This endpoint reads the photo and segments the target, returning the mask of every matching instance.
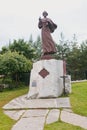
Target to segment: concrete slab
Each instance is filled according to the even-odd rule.
[[[22,118],[13,126],[12,130],[43,130],[45,121],[45,117],[31,117],[29,118]]]
[[[35,109],[31,110],[26,110],[26,111],[22,117],[23,118],[36,117],[40,117],[44,116],[45,117],[49,111],[50,110],[43,109],[39,110],[41,109]]]
[[[56,100],[57,99],[35,99],[31,100],[28,100],[27,102],[28,108],[53,108],[57,107]]]
[[[82,116],[72,113],[66,111],[62,111],[61,114],[61,120],[67,123],[73,124],[74,125],[79,126],[83,128],[87,129],[87,117]]]
[[[52,111],[51,109],[47,116],[46,123],[46,124],[50,124],[54,122],[58,121],[60,113],[60,110],[56,109],[52,109]]]
[[[3,109],[8,110],[15,109],[13,110],[17,109],[15,110],[20,109],[26,109],[31,108],[35,109],[40,108],[42,109],[43,107],[44,109],[51,108],[70,108],[71,106],[70,107],[70,102],[68,97],[63,98],[59,98],[45,99],[31,99],[27,100],[25,97],[25,95],[20,97],[19,97],[15,99],[14,99],[4,106]]]
[[[16,111],[5,111],[3,112],[11,118],[15,120],[21,119],[19,118],[24,114],[25,110],[18,110]]]
[[[68,97],[64,97],[66,98],[57,98],[56,100],[57,104],[57,108],[71,108],[70,101]]]
[[[18,108],[21,108],[19,109],[23,108],[26,103],[26,102],[25,98],[26,100],[26,95],[22,95],[24,96],[21,96],[12,100],[2,108],[8,110],[9,109],[10,110]]]

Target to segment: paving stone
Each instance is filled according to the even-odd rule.
[[[42,109],[37,109],[33,110],[27,110],[22,117],[24,118],[33,117],[39,117],[46,116],[49,111],[50,110]]]
[[[22,118],[13,126],[12,130],[43,130],[45,121],[45,117],[31,117],[29,118]]]
[[[26,100],[25,103],[21,104],[21,100],[20,103],[17,103],[17,99],[15,102],[14,100],[16,99],[13,100],[4,106],[3,109],[7,110],[5,109],[9,110],[7,109],[11,110],[9,109],[19,109],[32,108],[55,108],[56,106],[56,100],[54,99],[36,99],[30,100]]]
[[[22,116],[25,111],[26,110],[19,110],[15,111],[5,111],[3,112],[11,118],[15,120],[17,120]]]
[[[22,95],[24,96],[19,96],[19,97],[12,100],[7,104],[4,106],[3,105],[3,109],[7,110],[11,110],[12,109],[13,110],[14,109],[18,110],[16,109],[23,109],[27,103],[26,100],[27,102],[26,98],[26,95]]]
[[[60,98],[46,99],[30,99],[28,100],[24,97],[26,96],[22,96],[20,97],[19,97],[11,101],[2,108],[6,110],[10,109],[8,110],[13,109],[18,109],[33,108],[37,108],[35,109],[40,108],[42,109],[43,108],[47,109],[45,108],[70,108],[71,107],[70,104],[69,98]]]
[[[68,97],[64,97],[66,98],[58,98],[56,99],[57,103],[57,108],[62,108],[60,107],[65,108],[71,108],[70,101]]]
[[[28,100],[27,103],[28,107],[31,108],[55,108],[56,106],[56,100],[54,99],[34,99],[32,100]]]
[[[48,124],[58,121],[60,113],[60,110],[56,109],[52,109],[52,111],[51,109],[48,115],[46,120],[46,124]]]
[[[13,109],[11,110],[16,109],[20,109],[24,108],[25,104],[20,103],[22,102],[18,103],[15,99],[11,101],[3,107],[3,109],[7,110],[5,109],[10,110]]]
[[[87,117],[82,116],[72,113],[66,111],[62,111],[61,114],[61,120],[68,123],[78,126],[82,127],[83,128],[87,129]]]

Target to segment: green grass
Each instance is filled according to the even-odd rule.
[[[21,88],[17,88],[12,90],[5,90],[4,92],[0,92],[0,130],[11,130],[11,128],[13,125],[14,124],[17,122],[13,120],[4,114],[3,111],[2,107],[11,100],[19,96],[26,94],[28,91],[28,87],[19,87]]]
[[[57,122],[47,125],[46,124],[44,130],[86,130],[77,126],[74,126],[70,124],[66,123],[59,121],[61,122]]]
[[[82,82],[80,83],[73,83],[72,86],[72,94],[70,94],[70,100],[73,112],[79,114],[80,115],[87,116],[87,82]]]

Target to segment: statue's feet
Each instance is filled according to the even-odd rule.
[[[54,59],[54,57],[53,56],[49,54],[46,54],[41,56],[41,60],[47,60]]]

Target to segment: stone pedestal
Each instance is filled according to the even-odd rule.
[[[29,88],[29,92],[27,96],[27,98],[31,99],[36,98],[49,98],[56,97],[60,96],[63,92],[63,79],[61,77],[63,74],[63,61],[61,60],[49,59],[51,60],[42,60],[38,61],[35,63],[33,63],[33,69],[31,70],[30,83]]]

